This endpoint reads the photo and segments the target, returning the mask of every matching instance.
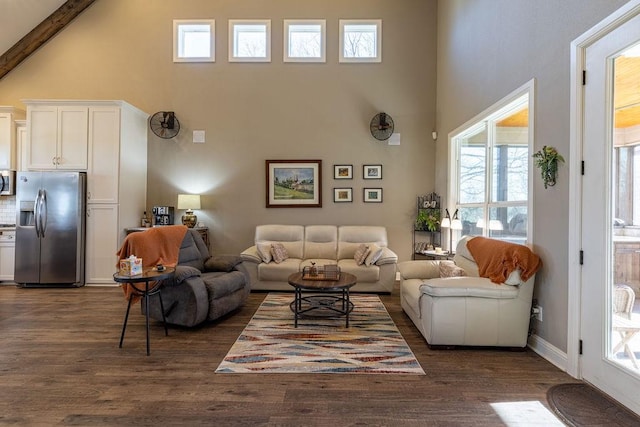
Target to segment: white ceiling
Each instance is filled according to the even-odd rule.
[[[63,4],[66,0],[0,0],[0,54],[4,53],[42,21]]]

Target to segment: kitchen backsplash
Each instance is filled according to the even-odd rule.
[[[16,200],[15,196],[2,196],[0,199],[0,223],[5,224],[16,224]]]

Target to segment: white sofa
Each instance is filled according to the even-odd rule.
[[[487,278],[479,277],[478,267],[466,246],[467,241],[474,237],[465,237],[458,242],[454,259],[455,264],[465,270],[466,276],[440,278],[439,261],[409,261],[400,263],[398,267],[401,275],[401,306],[431,346],[484,346],[525,347],[527,342],[535,275],[522,283],[518,270],[513,271],[504,284],[494,284]]]
[[[255,231],[254,245],[242,252],[241,257],[248,273],[252,290],[292,291],[293,287],[287,283],[289,275],[299,271],[315,262],[317,266],[337,264],[343,272],[354,274],[357,278],[357,284],[350,289],[354,292],[367,292],[390,293],[394,286],[398,256],[387,247],[387,228],[380,226],[291,225],[258,225]],[[354,255],[361,243],[372,243],[382,248],[381,257],[372,265],[357,265]],[[258,244],[263,248],[274,243],[282,243],[290,256],[279,264],[272,261],[265,264],[258,250]]]

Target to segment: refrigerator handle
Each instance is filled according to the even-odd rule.
[[[47,226],[47,193],[45,189],[43,189],[41,199],[40,197],[41,202],[40,215],[40,229],[41,237],[44,239]]]
[[[40,209],[39,209],[41,193],[41,189],[38,189],[38,194],[35,200],[34,205],[34,222],[36,233],[36,237],[40,237],[39,219],[40,215]]]

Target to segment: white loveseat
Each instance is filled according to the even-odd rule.
[[[292,291],[293,287],[288,284],[289,275],[299,271],[315,262],[317,266],[337,264],[343,272],[354,274],[357,278],[357,284],[350,289],[355,292],[369,292],[390,293],[394,286],[398,256],[387,247],[387,228],[380,226],[291,225],[258,225],[255,231],[254,245],[242,252],[241,257],[249,276],[252,290]],[[357,265],[354,255],[359,246],[363,244],[374,244],[382,249],[379,258],[371,265]],[[275,243],[281,243],[288,252],[288,258],[279,263],[264,261],[257,247],[266,248]]]
[[[465,237],[458,242],[454,259],[455,264],[466,272],[466,277],[440,277],[439,261],[409,261],[400,263],[398,267],[401,275],[401,306],[431,346],[488,346],[525,347],[527,342],[535,275],[522,283],[518,270],[514,271],[503,284],[492,283],[488,278],[479,277],[478,268],[465,243],[473,237]]]

